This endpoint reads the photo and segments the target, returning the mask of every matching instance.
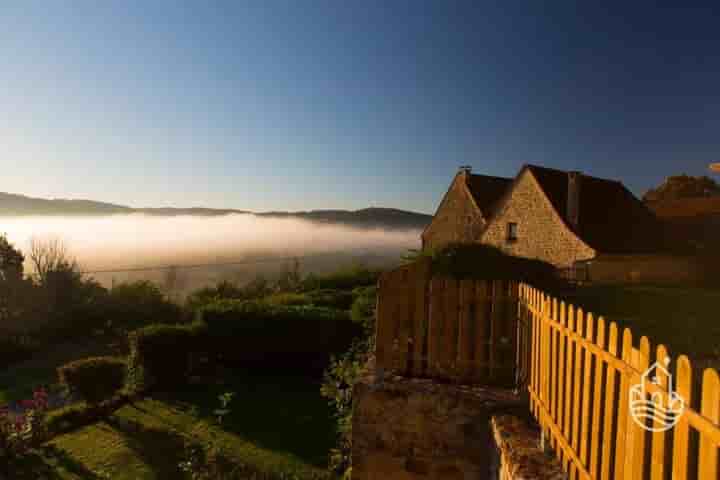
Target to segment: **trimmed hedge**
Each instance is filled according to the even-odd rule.
[[[325,289],[309,291],[305,294],[313,305],[320,307],[326,307],[344,310],[350,309],[354,299],[354,295],[352,291],[345,290]]]
[[[381,271],[372,269],[359,265],[323,275],[310,274],[301,282],[300,289],[306,292],[314,290],[322,290],[326,289],[339,290],[350,290],[357,287],[373,285],[377,283]]]
[[[132,399],[122,392],[96,405],[90,406],[84,403],[77,403],[48,411],[45,418],[45,428],[49,438],[74,430],[93,423],[111,414]]]
[[[434,275],[445,275],[461,279],[465,278],[483,280],[515,280],[527,282],[537,287],[552,290],[562,286],[563,282],[556,276],[556,268],[551,264],[542,261],[507,255],[499,249],[493,246],[478,244],[457,244],[448,246],[438,251],[423,252],[419,255],[427,255],[432,258],[431,269]]]
[[[116,357],[92,357],[71,362],[58,368],[58,374],[60,383],[72,392],[76,393],[89,404],[98,404],[112,397],[122,389],[125,383],[127,366],[124,359]]]
[[[130,350],[128,361],[128,383],[129,391],[133,393],[145,391],[154,387],[171,389],[186,383],[191,373],[192,360],[195,354],[205,351],[205,326],[199,323],[194,323],[189,325],[153,325],[133,331],[128,335]]]
[[[208,340],[226,363],[266,371],[272,370],[321,374],[328,363],[331,355],[338,354],[348,349],[354,339],[362,335],[362,326],[353,322],[347,312],[328,308],[305,306],[276,306],[257,301],[244,301],[222,300],[206,306],[201,312],[201,317],[207,327]]]

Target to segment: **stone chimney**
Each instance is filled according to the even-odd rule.
[[[581,178],[582,174],[577,171],[568,171],[567,206],[566,217],[570,226],[577,228],[579,224],[580,188]]]

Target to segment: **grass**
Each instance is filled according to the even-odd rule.
[[[319,393],[319,384],[298,378],[262,377],[245,374],[236,376],[226,385],[202,386],[166,395],[159,394],[121,408],[104,421],[55,438],[46,445],[44,451],[29,460],[27,466],[13,478],[37,478],[39,473],[50,479],[112,478],[121,480],[183,478],[177,464],[183,460],[185,439],[192,436],[204,443],[214,436],[226,448],[232,459],[255,471],[288,478],[326,478],[327,452],[334,445],[334,426],[329,408]],[[217,396],[226,391],[236,392],[230,406],[231,411],[220,427],[212,412],[219,406]]]
[[[703,360],[720,358],[720,291],[711,289],[655,286],[613,285],[615,286],[585,286],[563,296],[565,300],[597,315],[603,315],[606,320],[616,321],[619,327],[630,327],[633,333],[634,344],[636,345],[640,336],[647,335],[653,349],[661,343],[669,347],[671,355],[687,354],[691,359]]]
[[[13,366],[4,371],[0,372],[0,405],[30,397],[34,388],[40,385],[51,385],[57,383],[57,375],[56,368],[68,362],[87,357],[116,353],[119,347],[111,346],[106,342],[94,338],[81,343],[73,342],[59,345],[52,349],[39,351],[29,360]]]

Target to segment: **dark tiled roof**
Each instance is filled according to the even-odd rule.
[[[472,174],[468,176],[467,186],[481,211],[484,217],[488,216],[492,213],[494,206],[511,185],[513,180],[508,178]]]
[[[619,182],[582,175],[580,179],[579,200],[579,225],[574,230],[581,239],[600,253],[631,253],[659,251],[662,247],[662,235],[661,224],[649,209]],[[568,172],[530,165],[530,169],[560,216],[566,221],[566,212],[568,189]]]

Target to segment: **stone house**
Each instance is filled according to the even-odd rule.
[[[461,167],[442,200],[431,222],[422,233],[423,248],[438,248],[451,243],[480,243],[494,246],[511,255],[542,260],[561,268],[570,267],[580,262],[606,255],[653,253],[660,251],[663,237],[660,223],[649,209],[618,181],[596,178],[577,172],[570,172],[526,164],[513,179],[473,174],[470,167]]]

